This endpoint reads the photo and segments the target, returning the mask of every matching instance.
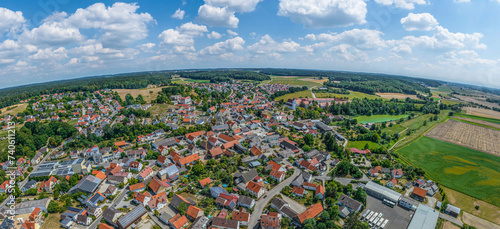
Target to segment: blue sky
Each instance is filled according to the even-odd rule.
[[[0,88],[86,76],[138,71],[193,68],[246,67],[267,67],[339,70],[397,74],[472,84],[500,88],[500,32],[498,25],[500,21],[500,0],[277,0],[174,0],[152,1],[85,1],[67,0],[33,1],[2,0],[0,7]]]

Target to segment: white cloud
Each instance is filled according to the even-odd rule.
[[[417,14],[409,13],[407,17],[401,19],[401,23],[406,30],[409,31],[427,31],[431,30],[436,27],[439,23],[437,21],[431,14],[427,13],[423,13]]]
[[[357,47],[361,49],[379,49],[387,46],[386,42],[380,36],[384,34],[378,30],[358,29],[354,29],[352,30],[348,30],[343,32],[339,34],[334,34],[324,33],[315,35],[313,34],[306,35],[305,39],[312,40],[317,40],[332,43],[346,43]]]
[[[254,11],[255,8],[258,3],[262,1],[263,0],[205,0],[205,3],[209,5],[221,7],[227,7],[232,10],[238,12],[249,12]]]
[[[470,3],[470,0],[452,0],[456,3]]]
[[[465,48],[482,49],[486,48],[485,44],[480,43],[480,39],[484,36],[480,33],[474,33],[470,34],[464,33],[452,33],[447,29],[440,26],[436,26],[433,30],[433,37],[425,36],[416,37],[412,36],[407,36],[400,40],[394,43],[402,43],[407,44],[413,47],[414,46],[422,47],[430,49],[461,49]]]
[[[185,11],[184,11],[179,8],[180,9],[177,9],[173,15],[170,17],[182,20],[183,19],[185,15]]]
[[[342,59],[349,61],[357,61],[355,60],[364,61],[368,61],[369,59],[368,55],[360,50],[350,45],[346,44],[341,44],[331,48],[327,51],[335,53],[337,57],[339,57]]]
[[[207,34],[207,37],[210,39],[219,39],[223,36],[219,33],[214,31],[210,32],[212,33]]]
[[[273,40],[270,36],[266,34],[266,35],[262,36],[259,42],[256,43],[246,48],[251,52],[257,54],[268,54],[278,52],[278,53],[297,52],[297,51],[300,46],[299,44],[293,41],[284,41],[281,43],[279,43]]]
[[[161,44],[172,45],[175,51],[180,53],[188,51],[194,51],[194,37],[201,36],[208,31],[207,26],[195,24],[191,22],[183,24],[178,28],[174,29],[169,29],[162,32],[159,37]]]
[[[152,49],[157,45],[153,43],[147,43],[139,45],[139,48],[144,52],[152,52]]]
[[[226,27],[233,28],[238,28],[239,19],[234,16],[235,11],[228,9],[228,7],[217,7],[210,5],[205,4],[200,7],[198,11],[198,19],[204,23],[210,26]]]
[[[365,18],[367,12],[366,3],[362,0],[280,0],[278,15],[288,17],[293,21],[297,23],[303,24],[307,27],[313,28],[347,26],[358,24],[362,24],[366,22]]]
[[[228,29],[227,32],[230,36],[238,36],[238,33],[237,33],[233,31]]]
[[[180,31],[188,35],[193,36],[199,36],[206,32],[208,32],[207,26],[195,24],[191,22],[189,22],[180,26]]]
[[[80,32],[78,28],[68,24],[64,19],[63,21],[46,21],[40,26],[31,30],[27,30],[21,35],[20,39],[34,45],[47,45],[56,46],[65,45],[82,42],[86,39]]]
[[[9,32],[14,32],[20,28],[25,22],[22,12],[18,11],[15,12],[5,8],[0,7],[0,37],[4,32],[11,31]]]
[[[412,48],[407,44],[401,44],[397,46],[390,50],[396,53],[403,54],[411,54],[412,52]]]
[[[103,45],[111,47],[124,47],[128,44],[146,38],[148,34],[147,24],[153,21],[153,17],[148,13],[135,13],[140,7],[135,3],[130,4],[118,2],[112,5],[107,7],[102,3],[97,3],[90,6],[85,9],[79,9],[72,15],[68,18],[67,22],[77,28],[88,29],[101,29],[104,33],[99,38]]]
[[[54,50],[51,48],[42,49],[38,50],[38,52],[29,57],[30,59],[39,60],[49,60],[51,61],[64,59],[68,57],[66,52],[67,50],[63,47],[61,47]]]
[[[407,9],[410,10],[415,8],[415,5],[420,5],[427,4],[427,1],[425,0],[375,0],[375,2],[384,5],[393,5],[397,8]]]
[[[239,37],[234,37],[236,38],[231,38],[225,41],[217,43],[211,46],[206,47],[200,51],[200,54],[205,55],[221,55],[234,52],[235,51],[240,51],[244,49],[243,46],[245,42],[243,38]]]

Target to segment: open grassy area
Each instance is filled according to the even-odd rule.
[[[500,207],[500,158],[492,155],[453,144],[424,136],[411,144],[400,149],[397,152],[413,164],[424,169],[428,175],[442,185],[495,205]]]
[[[362,92],[350,91],[350,93],[349,95],[343,94],[325,93],[315,93],[316,97],[319,98],[335,98],[333,97],[340,98],[344,98],[346,97],[351,100],[355,98],[360,99],[366,98],[371,99],[385,99],[379,96],[363,93]]]
[[[452,105],[459,104],[463,104],[464,102],[452,100],[444,99],[440,101],[442,102],[442,103],[446,105]]]
[[[43,224],[41,227],[41,229],[48,229],[59,228],[61,227],[60,218],[60,214],[58,213],[54,214],[49,214],[47,218],[45,219]]]
[[[154,88],[150,88],[134,89],[112,89],[118,93],[122,100],[125,100],[125,98],[127,94],[131,94],[134,98],[135,99],[138,95],[142,95],[144,99],[147,103],[151,103],[151,101],[156,99],[158,96],[158,92],[159,92],[165,87],[158,87]]]
[[[359,124],[360,123],[364,124],[367,123],[377,123],[382,122],[393,121],[398,120],[402,118],[405,118],[409,115],[372,115],[370,116],[363,116],[353,117],[353,119],[357,119]]]
[[[307,77],[287,76],[272,76],[271,79],[273,80],[269,81],[265,81],[261,83],[264,84],[278,84],[276,83],[283,84],[288,84],[291,86],[302,86],[315,87],[313,86],[319,87],[323,85],[321,82],[327,81],[326,79],[320,80],[318,78],[312,77]]]
[[[312,94],[310,90],[304,90],[306,91],[301,91],[289,94],[288,94],[275,98],[276,101],[285,101],[285,103],[288,99],[299,98],[312,98]]]
[[[400,133],[406,129],[405,127],[399,124],[396,124],[391,127],[388,127],[384,129],[382,129],[382,132],[387,132],[387,133],[392,135],[397,132]]]
[[[14,115],[18,113],[22,112],[26,109],[28,105],[27,103],[22,103],[24,104],[18,104],[7,107],[0,109],[1,113],[0,114],[1,116],[8,115]]]
[[[347,148],[353,148],[364,149],[365,145],[367,144],[369,145],[369,149],[371,149],[371,150],[379,148],[383,148],[382,146],[377,143],[369,141],[349,141],[347,145]]]
[[[485,121],[494,123],[499,124],[500,124],[500,119],[498,119],[483,117],[477,116],[464,114],[460,113],[457,113],[453,115],[455,116],[474,119]]]
[[[152,113],[150,114],[154,116],[157,115],[164,115],[168,113],[168,109],[170,108],[174,108],[175,107],[174,105],[166,104],[155,104],[155,105],[151,107],[148,111]]]

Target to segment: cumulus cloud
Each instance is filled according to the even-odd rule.
[[[428,13],[423,13],[417,14],[409,13],[408,16],[401,19],[401,23],[406,30],[411,31],[429,31],[436,27],[438,24],[437,20],[430,14]]]
[[[470,0],[454,0],[455,3],[470,3]]]
[[[169,29],[162,32],[159,37],[161,44],[173,45],[175,50],[180,53],[188,51],[194,51],[194,38],[198,36],[202,36],[204,33],[208,32],[207,26],[195,24],[191,22],[188,22],[175,29]]]
[[[182,20],[183,19],[185,15],[185,11],[184,11],[179,8],[180,9],[177,9],[173,15],[170,17]]]
[[[227,33],[231,36],[238,36],[238,33],[235,32],[231,30],[227,30]]]
[[[279,43],[275,41],[270,36],[266,34],[266,35],[262,36],[260,40],[256,43],[246,48],[251,52],[257,54],[283,53],[292,52],[297,52],[297,51],[300,46],[299,44],[293,41],[284,41],[281,43]]]
[[[7,31],[14,32],[20,28],[25,22],[22,12],[18,11],[14,12],[14,11],[4,8],[0,7],[0,36]]]
[[[243,38],[239,37],[234,37],[236,38],[231,38],[225,41],[221,42],[219,42],[211,46],[206,47],[200,51],[200,54],[205,55],[222,55],[234,52],[235,51],[240,51],[244,49],[243,46],[245,42]]]
[[[139,48],[144,52],[152,52],[152,49],[157,45],[153,43],[147,43],[139,45]]]
[[[344,60],[351,61],[357,61],[355,60],[362,61],[368,61],[369,59],[368,55],[364,52],[348,44],[341,44],[331,48],[327,51],[335,53],[337,57],[338,57]]]
[[[480,33],[473,33],[469,34],[465,33],[455,33],[451,32],[447,29],[440,26],[436,26],[433,30],[433,36],[422,36],[418,37],[412,36],[407,36],[395,43],[402,43],[407,44],[413,47],[414,46],[422,47],[430,49],[461,49],[466,48],[483,49],[487,46],[479,41],[484,35]]]
[[[305,39],[314,41],[317,40],[332,43],[346,43],[357,47],[361,49],[379,49],[387,46],[386,42],[380,37],[384,34],[378,30],[358,29],[354,29],[345,31],[339,34],[330,33],[312,34],[305,35]]]
[[[28,58],[30,58],[36,60],[51,60],[51,61],[55,60],[59,60],[67,58],[67,50],[63,47],[59,47],[61,48],[54,49],[54,50],[51,48],[42,49],[38,50],[39,51]]]
[[[415,5],[420,5],[427,4],[427,1],[425,0],[375,0],[375,2],[384,5],[393,5],[397,8],[407,9],[410,10],[415,8]]]
[[[263,0],[205,0],[205,3],[209,5],[221,7],[227,7],[231,10],[238,12],[249,12],[254,11],[258,3],[262,1]]]
[[[358,24],[362,24],[366,22],[365,18],[367,12],[366,3],[362,0],[280,0],[278,15],[288,17],[294,22],[302,24],[307,27],[311,28],[330,27],[348,26]]]
[[[219,33],[214,31],[210,32],[212,33],[207,34],[207,37],[210,39],[219,39],[223,36]]]
[[[206,4],[199,7],[198,13],[198,19],[202,22],[210,26],[226,27],[233,28],[238,28],[239,19],[234,15],[235,11],[230,10],[228,7],[218,7]]]

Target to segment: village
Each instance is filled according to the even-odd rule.
[[[11,184],[6,179],[0,186],[3,203],[0,210],[3,221],[0,228],[42,229],[48,223],[51,227],[104,229],[115,228],[219,228],[224,229],[257,228],[272,229],[297,227],[308,228],[340,228],[348,224],[367,223],[370,228],[434,228],[439,218],[454,222],[462,210],[433,196],[440,191],[434,181],[424,179],[423,173],[402,165],[389,155],[370,151],[369,147],[361,148],[347,148],[348,140],[332,125],[350,118],[323,111],[316,119],[302,119],[294,115],[296,110],[310,107],[325,108],[350,102],[340,98],[292,98],[282,104],[270,98],[275,92],[289,91],[289,85],[275,84],[257,85],[236,81],[229,83],[188,83],[163,95],[168,102],[163,114],[150,115],[148,111],[161,105],[145,102],[141,95],[136,98],[128,95],[123,99],[115,92],[109,89],[76,93],[59,93],[41,96],[38,101],[24,100],[32,114],[8,115],[0,119],[0,123],[17,122],[31,129],[44,128],[41,123],[64,123],[74,128],[74,133],[65,133],[59,128],[41,145],[34,135],[36,154],[20,157],[14,165],[9,161],[0,163],[4,170],[16,166],[15,202],[16,216],[9,218],[6,192]]]

